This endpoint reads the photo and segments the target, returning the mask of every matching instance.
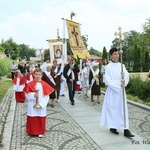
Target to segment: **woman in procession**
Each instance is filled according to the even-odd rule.
[[[89,69],[86,65],[86,62],[82,62],[82,70],[80,71],[81,73],[81,85],[84,97],[84,98],[88,98],[88,94],[89,84]]]
[[[47,64],[46,70],[47,71],[43,72],[42,80],[49,84],[52,88],[53,86],[53,89],[56,89],[56,84],[53,78],[51,70],[52,69],[52,65],[51,64]],[[50,101],[50,105],[53,109],[54,105],[54,101],[56,97],[56,95],[55,90],[49,95]]]
[[[97,64],[94,64],[90,71],[89,78],[89,87],[91,90],[91,102],[94,102],[93,96],[96,95],[97,97],[97,103],[100,104],[100,100],[101,90],[101,83],[100,78],[101,80],[101,74]]]

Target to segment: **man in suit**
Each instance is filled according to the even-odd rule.
[[[63,74],[66,79],[67,84],[68,88],[69,96],[71,103],[71,105],[74,105],[74,98],[76,87],[76,82],[78,81],[78,77],[79,69],[78,65],[75,63],[74,58],[71,58],[70,57],[69,62],[64,68]]]

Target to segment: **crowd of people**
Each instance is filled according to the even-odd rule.
[[[82,67],[79,69],[78,65],[76,64],[75,59],[71,56],[66,64],[58,64],[57,60],[53,60],[53,64],[50,64],[49,60],[46,60],[43,64],[39,65],[32,63],[30,65],[26,65],[25,62],[21,61],[18,66],[13,62],[10,67],[12,75],[12,79],[13,87],[15,94],[16,102],[24,102],[26,98],[28,102],[27,115],[26,131],[29,135],[42,137],[45,132],[46,124],[46,108],[49,104],[53,109],[55,101],[60,102],[60,96],[65,96],[65,89],[67,86],[69,98],[71,105],[75,105],[75,93],[78,89],[78,85],[82,89],[82,93],[84,98],[88,98],[90,96],[91,102],[95,102],[94,97],[95,95],[97,98],[96,102],[100,105],[101,85],[102,85],[101,81],[103,81],[107,90],[105,96],[102,109],[102,113],[101,120],[100,124],[109,127],[111,132],[115,134],[119,134],[118,129],[124,129],[124,136],[133,137],[133,136],[129,130],[127,105],[125,100],[126,118],[126,126],[124,127],[123,113],[123,109],[122,92],[129,81],[129,75],[124,66],[123,71],[125,72],[121,72],[121,65],[118,61],[119,57],[119,52],[116,48],[110,50],[111,63],[110,61],[109,65],[107,60],[104,60],[101,71],[99,68],[98,64],[93,61],[89,62],[88,59],[86,62],[82,61]],[[80,85],[77,84],[80,79]],[[90,90],[90,95],[88,93]]]
[[[65,89],[68,88],[69,97],[71,104],[71,105],[75,105],[74,96],[76,91],[83,91],[79,93],[82,93],[84,96],[84,98],[89,98],[89,93],[91,93],[91,102],[94,102],[93,96],[96,95],[97,97],[97,101],[98,105],[100,102],[100,98],[101,90],[100,91],[101,84],[101,79],[102,77],[100,69],[99,71],[98,63],[93,63],[93,61],[89,62],[82,62],[82,67],[80,70],[79,68],[75,61],[73,57],[71,57],[68,61],[67,63],[62,66],[60,66],[62,65],[57,63],[57,60],[53,60],[53,64],[50,64],[49,60],[47,60],[42,64],[38,65],[33,62],[29,63],[31,64],[26,64],[25,61],[20,61],[18,65],[13,61],[10,67],[12,75],[12,79],[14,86],[18,85],[18,88],[21,83],[20,84],[20,78],[24,78],[24,82],[26,82],[22,85],[25,87],[28,83],[34,80],[34,71],[37,67],[42,69],[42,80],[46,82],[55,89],[55,91],[49,95],[50,99],[49,104],[52,107],[54,107],[54,101],[60,102],[60,96],[65,96]],[[14,89],[16,93],[23,92],[15,88]],[[19,102],[17,98],[16,96],[16,101]],[[14,82],[18,80],[17,79],[19,80],[18,82]],[[18,76],[18,72],[19,70],[19,74]]]

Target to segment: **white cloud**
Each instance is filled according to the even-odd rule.
[[[114,33],[120,25],[125,33],[133,29],[140,32],[142,31],[142,25],[146,20],[149,16],[150,12],[149,7],[150,9],[150,2],[148,1],[143,2],[142,0],[113,0],[115,1],[106,0],[102,2],[98,0],[61,0],[63,1],[55,0],[50,1],[46,0],[43,0],[43,4],[40,0],[32,1],[30,8],[30,2],[26,8],[22,7],[22,12],[20,8],[18,12],[14,11],[16,13],[9,14],[9,16],[5,15],[6,19],[1,19],[0,24],[0,38],[8,39],[9,37],[13,37],[14,41],[20,44],[24,43],[29,45],[34,48],[48,48],[48,44],[46,40],[56,38],[57,34],[57,26],[60,30],[60,35],[62,38],[62,29],[63,23],[61,18],[69,19],[70,12],[73,11],[78,14],[72,19],[82,24],[81,27],[81,33],[88,35],[89,39],[88,42],[89,48],[92,47],[101,51],[105,45],[108,51],[112,41],[115,38]],[[34,2],[36,2],[35,9],[34,6]],[[18,8],[14,8],[10,11],[12,11]],[[31,9],[33,6],[33,10]],[[5,8],[2,9],[5,10]]]

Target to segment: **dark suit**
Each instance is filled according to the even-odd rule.
[[[67,84],[69,93],[69,98],[72,103],[74,103],[74,98],[76,87],[76,83],[78,80],[78,75],[79,69],[77,65],[78,64],[74,64],[74,69],[72,70],[74,74],[74,78],[75,77],[72,85],[72,82],[70,82],[70,78],[71,80],[72,78],[71,72],[70,75],[67,75],[68,72],[70,68],[70,64],[68,64],[64,67],[63,74],[66,79]]]

